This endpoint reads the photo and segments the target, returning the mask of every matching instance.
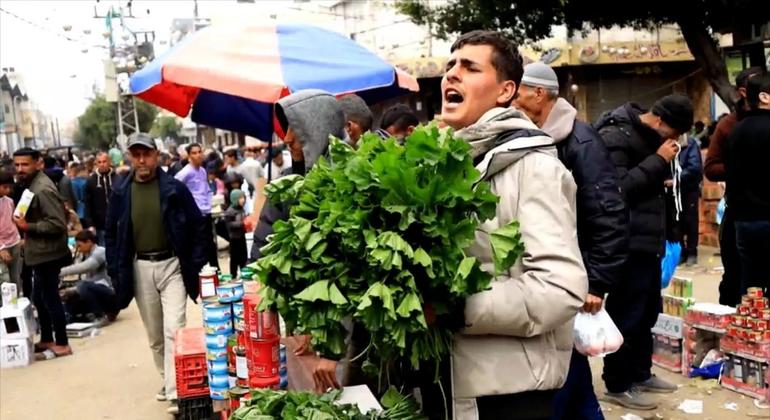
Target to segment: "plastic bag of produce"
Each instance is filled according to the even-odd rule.
[[[584,355],[594,357],[603,357],[618,350],[623,342],[623,337],[618,329],[604,308],[595,314],[581,312],[576,315],[573,330],[574,344],[577,351]]]

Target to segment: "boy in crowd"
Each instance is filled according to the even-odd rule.
[[[76,314],[74,301],[81,300],[85,305],[85,314],[99,325],[114,321],[118,313],[117,300],[112,284],[107,274],[106,255],[105,248],[98,245],[96,236],[91,230],[82,230],[75,235],[76,247],[76,254],[74,264],[61,268],[60,277],[72,276],[76,275],[80,278],[75,286],[64,290],[63,295],[68,307],[68,312],[71,316]]]
[[[13,221],[13,213],[15,208],[13,200],[11,196],[14,186],[14,182],[13,175],[8,171],[4,170],[0,172],[0,263],[5,266],[4,272],[7,273],[7,278],[0,278],[0,282],[8,281],[16,284],[18,293],[22,294],[22,286],[20,277],[22,266],[22,262],[20,257],[21,245],[21,238],[18,230]]]
[[[245,213],[244,206],[246,202],[245,193],[239,189],[233,189],[230,194],[230,207],[225,211],[224,216],[229,235],[230,273],[235,279],[238,274],[240,269],[244,268],[247,260],[247,248],[244,223]]]

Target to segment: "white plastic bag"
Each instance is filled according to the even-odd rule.
[[[573,330],[574,344],[577,351],[584,355],[594,357],[602,357],[618,350],[623,343],[623,337],[622,335],[603,307],[600,311],[595,314],[580,312],[576,315]]]

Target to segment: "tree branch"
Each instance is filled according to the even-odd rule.
[[[677,21],[686,43],[696,62],[703,70],[706,77],[714,90],[721,99],[733,110],[737,97],[735,90],[729,81],[726,66],[720,50],[718,46],[704,24],[691,19],[686,16],[682,16]]]

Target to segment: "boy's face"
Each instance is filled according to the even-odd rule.
[[[88,241],[76,241],[76,245],[77,249],[80,253],[86,254],[90,253],[93,248],[94,244],[93,242],[86,240]]]
[[[238,199],[238,204],[240,207],[244,207],[246,200],[245,196],[244,195],[240,195]]]
[[[0,197],[7,197],[11,195],[12,189],[12,184],[3,184],[1,185],[0,186]]]
[[[446,72],[441,82],[442,96],[442,118],[445,123],[456,130],[466,127],[478,121],[483,114],[493,108],[507,105],[512,99],[516,91],[516,84],[510,80],[499,81],[497,71],[492,63],[494,51],[490,45],[466,45],[455,50],[447,63]]]

